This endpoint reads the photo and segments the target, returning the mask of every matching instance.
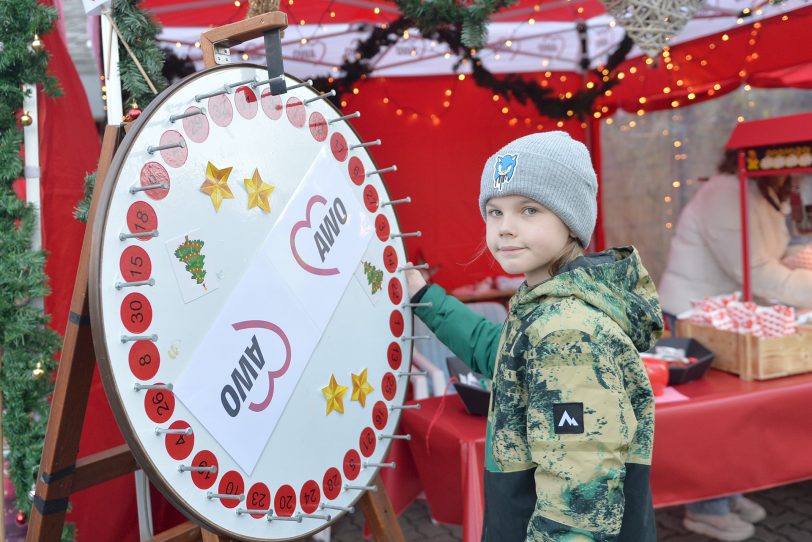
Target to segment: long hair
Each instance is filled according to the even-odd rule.
[[[564,266],[580,256],[584,254],[584,250],[580,244],[579,240],[571,235],[568,243],[556,257],[552,261],[549,268],[549,273],[551,277],[557,275]]]
[[[738,173],[738,150],[726,150],[722,159],[717,166],[718,173],[722,173],[734,175]]]
[[[790,175],[770,175],[772,176],[759,177],[756,182],[760,193],[769,204],[778,211],[780,211],[780,204],[788,200],[792,191],[792,181]],[[770,196],[770,188],[778,199],[776,203]]]

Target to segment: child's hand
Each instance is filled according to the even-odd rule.
[[[409,294],[411,296],[418,292],[421,288],[427,284],[425,279],[420,271],[415,269],[409,269],[405,271],[405,272]],[[412,265],[410,261],[407,265]]]

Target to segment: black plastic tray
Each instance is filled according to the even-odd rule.
[[[454,387],[469,414],[477,416],[487,416],[490,402],[490,391],[471,385],[460,382],[454,382]],[[459,378],[461,374],[467,374],[472,371],[479,379],[483,376],[473,371],[470,367],[457,357],[449,357],[446,360],[450,375]]]
[[[672,363],[668,363],[669,369],[669,376],[668,385],[679,385],[700,378],[710,367],[713,361],[715,354],[693,338],[676,337],[660,339],[655,346],[663,346],[675,348],[685,349],[686,356],[698,358],[696,362],[690,364]],[[654,354],[654,348],[648,352]]]

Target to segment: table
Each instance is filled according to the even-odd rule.
[[[652,488],[655,507],[670,506],[740,492],[754,491],[812,478],[812,373],[762,382],[746,382],[733,375],[711,369],[703,378],[677,387],[688,400],[656,406],[655,443],[652,470]],[[480,540],[484,506],[483,475],[486,418],[468,416],[457,395],[420,400],[421,409],[403,411],[401,431],[413,435],[408,446],[414,463],[388,473],[385,484],[397,513],[403,510],[418,494],[414,483],[415,471],[425,492],[432,516],[436,521],[463,525],[463,541],[472,542]],[[441,405],[444,411],[436,420],[428,439],[428,428]]]

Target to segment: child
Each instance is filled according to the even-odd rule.
[[[482,175],[479,202],[486,224],[486,246],[507,273],[524,274],[527,280],[511,300],[508,321],[500,328],[478,316],[437,286],[427,286],[420,273],[411,270],[406,277],[415,302],[431,302],[433,306],[417,308],[417,314],[454,353],[479,372],[494,378],[486,447],[484,540],[488,542],[547,541],[605,541],[654,542],[656,538],[649,477],[654,425],[654,396],[638,353],[651,347],[662,331],[662,318],[655,287],[633,246],[583,256],[595,226],[597,181],[586,147],[562,132],[532,134],[510,143],[487,161]]]

